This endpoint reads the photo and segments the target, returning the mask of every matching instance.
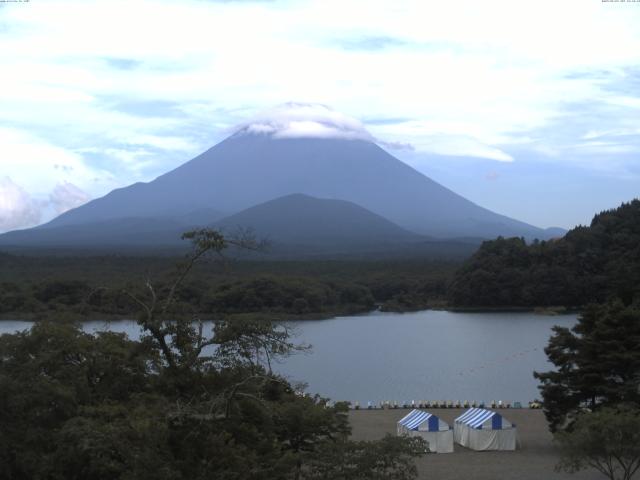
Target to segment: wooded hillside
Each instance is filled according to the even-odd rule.
[[[457,271],[449,289],[449,301],[456,306],[566,306],[577,307],[592,302],[600,302],[615,295],[628,304],[640,297],[640,200],[636,199],[615,209],[602,212],[594,217],[590,226],[577,226],[559,240],[538,241],[528,244],[521,238],[499,238],[493,241],[484,242],[478,251]]]

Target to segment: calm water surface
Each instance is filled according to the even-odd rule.
[[[545,316],[528,313],[458,313],[442,311],[424,311],[404,314],[374,312],[370,314],[316,321],[289,322],[296,327],[298,341],[313,344],[312,353],[292,356],[274,368],[294,381],[306,381],[309,386],[308,391],[339,400],[359,401],[363,405],[370,401],[466,400],[488,401],[495,400],[527,402],[539,396],[536,380],[531,376],[534,370],[543,371],[551,369],[543,350],[547,343],[553,325],[572,326],[576,321],[576,315]],[[113,331],[125,332],[134,339],[140,335],[139,327],[132,321],[99,322],[93,321],[84,323],[85,330],[91,332],[107,328]],[[3,321],[0,325],[0,334],[30,328],[31,322]]]

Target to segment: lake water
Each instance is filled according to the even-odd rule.
[[[306,381],[309,386],[308,391],[339,400],[359,401],[363,407],[368,402],[438,400],[526,402],[540,396],[532,372],[549,370],[551,366],[547,361],[544,352],[553,325],[572,326],[576,321],[576,315],[546,316],[529,313],[458,313],[443,311],[423,311],[401,314],[374,312],[369,314],[315,321],[289,322],[296,326],[297,341],[312,344],[312,353],[294,355],[274,368],[294,381]],[[84,323],[84,328],[90,332],[107,328],[114,331],[127,332],[132,339],[139,336],[139,327],[132,321],[99,322],[93,321]],[[31,322],[1,321],[0,334],[30,328]]]

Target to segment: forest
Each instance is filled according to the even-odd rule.
[[[471,307],[534,307],[563,306],[571,308],[579,308],[590,303],[599,303],[615,296],[627,304],[640,299],[640,200],[636,199],[617,208],[597,214],[589,226],[579,226],[571,230],[562,238],[550,241],[535,241],[528,245],[522,238],[501,238],[483,243],[479,249],[455,274],[448,288],[448,300],[451,305]]]
[[[459,262],[422,259],[414,261],[392,260],[245,261],[211,258],[196,265],[190,277],[180,287],[173,309],[175,314],[197,312],[212,318],[218,316],[258,315],[276,320],[290,318],[319,318],[370,311],[376,307],[392,311],[416,310],[444,305],[448,283]],[[63,315],[72,318],[131,318],[138,306],[123,292],[127,289],[135,289],[149,280],[162,290],[180,257],[154,256],[36,256],[0,254],[0,318],[40,319]]]

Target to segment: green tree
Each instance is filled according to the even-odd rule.
[[[601,406],[614,405],[621,403],[640,404],[640,310],[635,306],[626,306],[620,301],[612,301],[603,305],[591,305],[584,310],[575,326],[571,329],[556,327],[545,351],[549,359],[555,366],[557,370],[541,373],[535,371],[534,376],[542,382],[540,388],[544,401],[545,414],[553,431],[563,427],[572,416],[584,408],[595,409]]]
[[[60,436],[67,426],[89,410],[104,405],[128,405],[131,399],[146,392],[154,373],[157,356],[143,344],[126,339],[123,334],[102,333],[95,336],[84,333],[75,325],[43,322],[37,324],[28,332],[0,336],[0,449],[0,457],[3,467],[0,471],[0,478],[13,479],[43,478],[60,470],[54,466],[57,456],[56,447],[65,443]]]
[[[589,467],[594,468],[611,480],[630,480],[640,467],[640,411],[637,407],[631,408],[622,406],[615,408],[605,407],[595,412],[583,413],[578,416],[570,430],[557,433],[555,437],[561,447],[562,457],[557,469],[573,473]]]
[[[415,437],[396,437],[388,435],[378,442],[337,442],[324,444],[322,448],[313,458],[307,478],[315,480],[403,480],[417,476],[417,471],[414,461],[414,457],[424,454],[427,448],[422,438]]]
[[[612,297],[618,297],[627,305],[640,300],[640,200],[636,199],[615,209],[596,214],[589,226],[578,226],[559,239],[528,244],[521,238],[499,238],[495,240],[484,242],[475,254],[457,270],[448,292],[450,302],[458,306],[488,306],[493,307],[516,306],[556,306],[581,307],[591,303],[603,302]]]

